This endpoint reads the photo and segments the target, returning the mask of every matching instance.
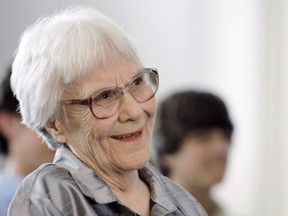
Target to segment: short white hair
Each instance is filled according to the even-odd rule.
[[[22,123],[39,132],[43,131],[45,125],[59,110],[61,96],[65,87],[79,78],[99,68],[123,60],[127,60],[137,64],[141,65],[133,42],[119,26],[109,18],[94,9],[83,7],[70,7],[56,14],[46,17],[38,19],[35,24],[27,28],[24,32],[21,37],[19,46],[16,52],[12,70],[11,85],[14,93],[19,101],[22,119]],[[50,147],[55,148],[56,146],[52,144],[50,139]]]

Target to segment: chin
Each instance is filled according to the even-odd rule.
[[[136,155],[128,160],[127,162],[127,166],[128,170],[137,170],[143,168],[148,162],[150,158],[150,154],[140,155],[136,154],[138,155]]]
[[[223,181],[223,175],[219,176],[217,176],[211,177],[211,184],[215,184],[219,183]]]

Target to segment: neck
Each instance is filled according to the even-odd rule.
[[[103,172],[102,173],[97,172],[100,176],[108,185],[114,193],[119,193],[117,194],[125,193],[129,193],[130,191],[134,191],[142,181],[139,177],[138,170],[133,170],[135,171],[123,172],[119,173],[117,172],[108,174]]]
[[[116,169],[111,166],[108,170],[106,165],[99,166],[99,164],[95,165],[95,162],[86,158],[86,161],[84,161],[90,168],[94,170],[94,171],[109,187],[118,199],[120,203],[121,203],[140,215],[149,216],[150,214],[150,192],[149,188],[144,181],[140,179],[138,169],[127,171]],[[78,157],[80,156],[76,154]]]
[[[149,188],[144,181],[140,179],[137,169],[133,171],[127,172],[119,174],[120,173],[113,173],[107,177],[107,175],[103,176],[100,175],[103,179],[108,185],[121,203],[128,207],[135,212],[141,215],[148,216],[150,215],[150,192]]]
[[[141,215],[150,216],[150,192],[149,187],[145,184],[143,180],[140,179],[138,172],[138,169],[130,172],[119,174],[106,178],[102,176],[103,180],[106,182],[120,202],[134,211]]]
[[[130,179],[130,185],[128,186],[127,184],[125,188],[112,188],[112,190],[118,199],[125,205],[134,211],[141,215],[149,216],[150,214],[150,191],[148,186],[140,179],[138,175],[137,174],[137,179],[133,180]]]

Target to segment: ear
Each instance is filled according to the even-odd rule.
[[[56,119],[52,120],[50,120],[50,121],[46,123],[45,128],[51,136],[55,139],[60,143],[66,143],[67,141],[65,128],[63,123]]]

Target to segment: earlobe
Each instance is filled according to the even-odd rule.
[[[66,143],[67,139],[66,140],[66,135],[65,131],[64,126],[59,120],[55,119],[54,120],[50,120],[50,121],[46,123],[45,128],[51,136],[55,139],[60,143]]]

